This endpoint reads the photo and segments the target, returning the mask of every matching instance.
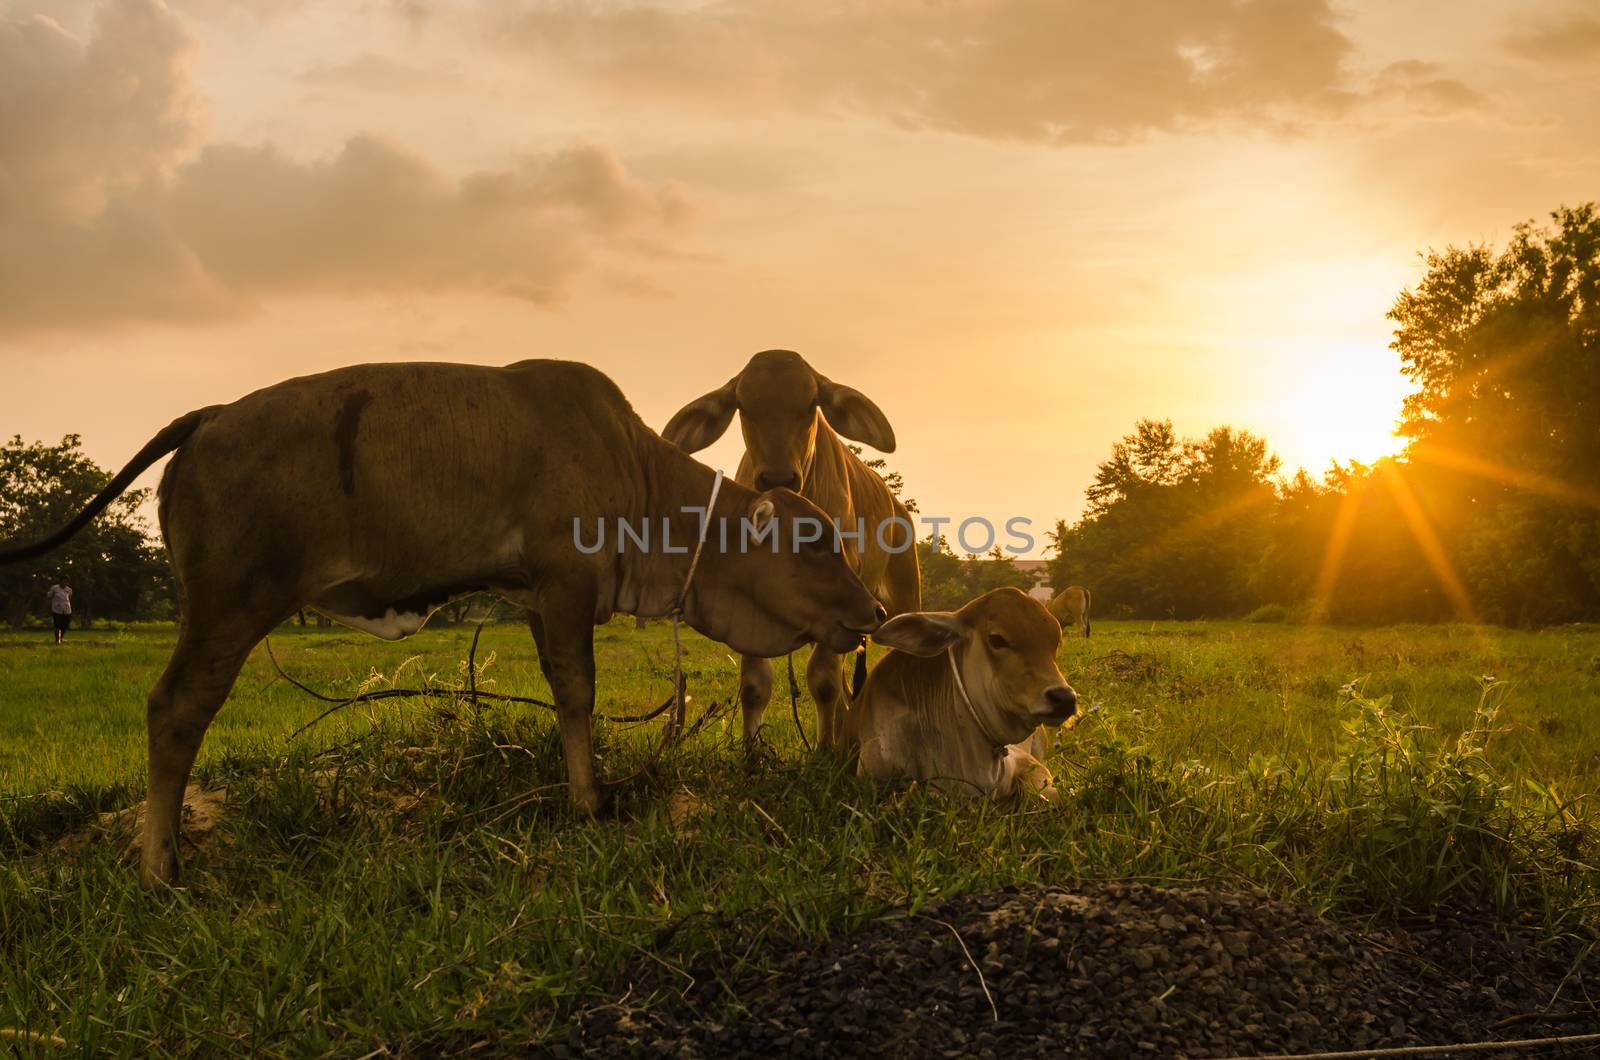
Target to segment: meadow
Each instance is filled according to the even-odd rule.
[[[1066,640],[1058,661],[1086,708],[1050,753],[1065,799],[1003,808],[950,800],[911,786],[878,788],[804,746],[814,720],[803,692],[792,714],[781,662],[763,750],[745,753],[733,699],[737,666],[722,646],[686,637],[692,735],[658,753],[661,723],[596,723],[603,775],[622,779],[615,818],[587,823],[566,812],[554,718],[540,707],[443,696],[355,704],[292,736],[325,707],[281,678],[259,647],[209,734],[196,779],[227,794],[218,822],[185,848],[185,888],[155,897],[138,890],[125,851],[144,771],[143,700],[173,641],[170,627],[78,632],[57,649],[41,631],[0,634],[0,1027],[46,1034],[84,1055],[374,1053],[526,1049],[561,1041],[573,1006],[620,995],[671,998],[707,968],[760,964],[763,940],[847,933],[888,908],[1012,884],[1105,880],[1255,886],[1322,911],[1393,922],[1452,908],[1491,917],[1533,911],[1552,937],[1591,931],[1600,890],[1590,799],[1600,779],[1600,626],[1530,632],[1465,626],[1363,628],[1096,620],[1094,640]],[[270,639],[279,664],[298,681],[339,696],[367,687],[464,688],[471,627],[434,628],[394,645],[346,631],[284,627]],[[671,690],[671,629],[619,620],[597,631],[599,712],[635,715]],[[475,653],[479,689],[548,699],[525,628],[487,625]]]

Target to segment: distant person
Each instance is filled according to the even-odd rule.
[[[49,589],[47,595],[53,619],[55,644],[61,644],[70,625],[72,610],[71,602],[72,596],[72,589],[67,578],[63,576],[57,584],[53,584]]]

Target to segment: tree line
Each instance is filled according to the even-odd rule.
[[[1554,211],[1550,225],[1520,224],[1503,250],[1475,244],[1426,254],[1422,280],[1400,294],[1389,314],[1403,371],[1414,385],[1397,428],[1408,444],[1400,455],[1370,463],[1336,463],[1318,480],[1302,471],[1286,478],[1266,439],[1223,425],[1198,438],[1179,438],[1169,419],[1141,419],[1098,467],[1080,518],[1055,525],[1049,580],[1057,587],[1082,583],[1093,590],[1097,613],[1145,618],[1253,617],[1361,623],[1461,619],[1527,626],[1600,619],[1600,216],[1594,203]],[[45,616],[44,589],[61,573],[71,576],[80,620],[164,618],[173,615],[173,589],[165,558],[137,513],[148,491],[133,491],[60,551],[29,563],[0,567],[0,609],[11,626]],[[78,435],[53,446],[13,439],[0,448],[0,541],[32,540],[67,522],[111,477],[82,454]],[[926,608],[946,609],[1002,584],[1030,588],[1033,579],[1000,553],[965,558],[932,540],[919,543]],[[872,460],[898,494],[901,477]]]
[[[1477,245],[1427,253],[1422,281],[1400,294],[1389,314],[1403,371],[1414,385],[1397,428],[1408,444],[1400,455],[1370,463],[1335,464],[1319,482],[1302,471],[1284,480],[1264,438],[1220,426],[1201,439],[1179,439],[1168,420],[1141,420],[1098,468],[1082,518],[1056,526],[1052,581],[1091,585],[1100,613],[1183,618],[1248,615],[1348,622],[1460,619],[1533,626],[1600,618],[1600,218],[1593,203],[1552,213],[1550,226],[1520,225],[1503,251]]]

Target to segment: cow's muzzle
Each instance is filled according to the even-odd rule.
[[[839,653],[850,653],[860,646],[864,638],[876,630],[887,618],[887,612],[880,604],[874,607],[873,617],[870,623],[863,625],[845,622],[838,623],[835,631],[827,640],[828,647]]]
[[[755,481],[757,489],[763,492],[773,489],[786,488],[798,492],[801,487],[801,479],[799,473],[794,471],[764,471],[757,474]]]
[[[1048,689],[1042,694],[1043,708],[1036,716],[1041,723],[1052,725],[1058,725],[1063,723],[1075,714],[1077,703],[1077,695],[1071,687],[1065,684],[1061,684]]]
[[[859,626],[846,623],[840,623],[843,628],[861,635],[868,635],[875,631],[888,618],[886,610],[882,605],[875,605],[873,614],[873,618],[870,624],[865,626]]]

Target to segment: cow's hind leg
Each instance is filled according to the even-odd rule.
[[[540,666],[554,694],[569,786],[569,800],[574,809],[591,816],[599,814],[605,804],[595,769],[591,729],[595,674],[592,627],[563,618],[547,621],[541,613],[530,611],[529,622],[538,652]],[[560,609],[563,615],[593,613],[592,603],[586,611],[577,607]]]
[[[842,678],[842,657],[819,644],[814,646],[808,662],[806,674],[807,683],[816,707],[818,720],[819,748],[835,752],[840,750],[843,741]]]
[[[140,879],[145,886],[178,883],[179,870],[178,846],[184,791],[207,728],[222,706],[246,658],[263,633],[236,623],[210,628],[198,627],[186,617],[181,627],[178,644],[164,672],[148,697],[147,709],[148,757],[148,794],[142,840]]]
[[[754,744],[762,727],[764,714],[770,700],[774,678],[771,660],[754,656],[742,656],[740,663],[740,684],[739,693],[742,710],[744,738],[747,746]]]

